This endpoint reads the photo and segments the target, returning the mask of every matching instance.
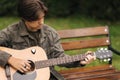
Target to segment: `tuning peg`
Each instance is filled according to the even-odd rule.
[[[102,48],[100,48],[100,50],[105,50]]]
[[[112,59],[109,58],[106,60],[110,61]]]
[[[105,62],[107,62],[107,59],[102,60]]]
[[[102,61],[106,62],[111,60],[109,57],[108,59],[105,59]]]
[[[108,49],[106,47],[104,50],[108,51]]]

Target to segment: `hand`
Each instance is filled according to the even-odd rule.
[[[86,58],[84,60],[80,61],[80,64],[85,65],[90,63],[97,58],[96,57],[95,55],[90,55],[94,52],[90,51],[88,51],[86,54]]]
[[[23,73],[25,73],[29,71],[30,71],[30,67],[31,67],[29,63],[31,63],[29,61],[16,58],[11,56],[8,60],[8,64],[9,64],[14,68],[17,70],[18,70]]]

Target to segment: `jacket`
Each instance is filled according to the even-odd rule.
[[[51,27],[47,25],[43,24],[39,32],[38,33],[38,37],[36,38],[31,35],[30,34],[27,29],[23,21],[19,21],[19,22],[7,27],[7,28],[4,29],[0,31],[0,46],[9,47],[9,48],[18,49],[23,49],[34,46],[38,46],[42,47],[45,51],[47,55],[48,59],[53,58],[54,58],[67,56],[69,56],[64,54],[64,51],[60,43],[60,38],[57,32]],[[11,55],[8,53],[6,53],[2,51],[0,51],[0,66],[4,67],[7,63],[8,60]],[[51,75],[51,76],[50,80],[54,80],[54,79],[56,80],[59,79],[57,80],[63,80],[59,74],[58,75],[54,69],[54,67],[50,67]],[[75,63],[64,64],[60,66],[72,67],[77,66],[75,65],[79,66],[77,61],[76,63],[75,61]],[[58,78],[56,79],[55,78],[55,77],[53,76],[55,76]]]

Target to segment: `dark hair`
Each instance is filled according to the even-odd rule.
[[[19,0],[18,3],[18,9],[17,7],[19,17],[21,17],[21,18],[26,20],[29,21],[34,21],[38,19],[39,17],[39,16],[38,12],[42,13],[46,13],[47,12],[47,8],[43,3],[42,1],[38,0]]]

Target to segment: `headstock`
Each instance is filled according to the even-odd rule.
[[[99,60],[110,61],[112,56],[112,51],[107,49],[108,48],[101,48],[99,49],[95,52],[96,58],[101,59]]]

